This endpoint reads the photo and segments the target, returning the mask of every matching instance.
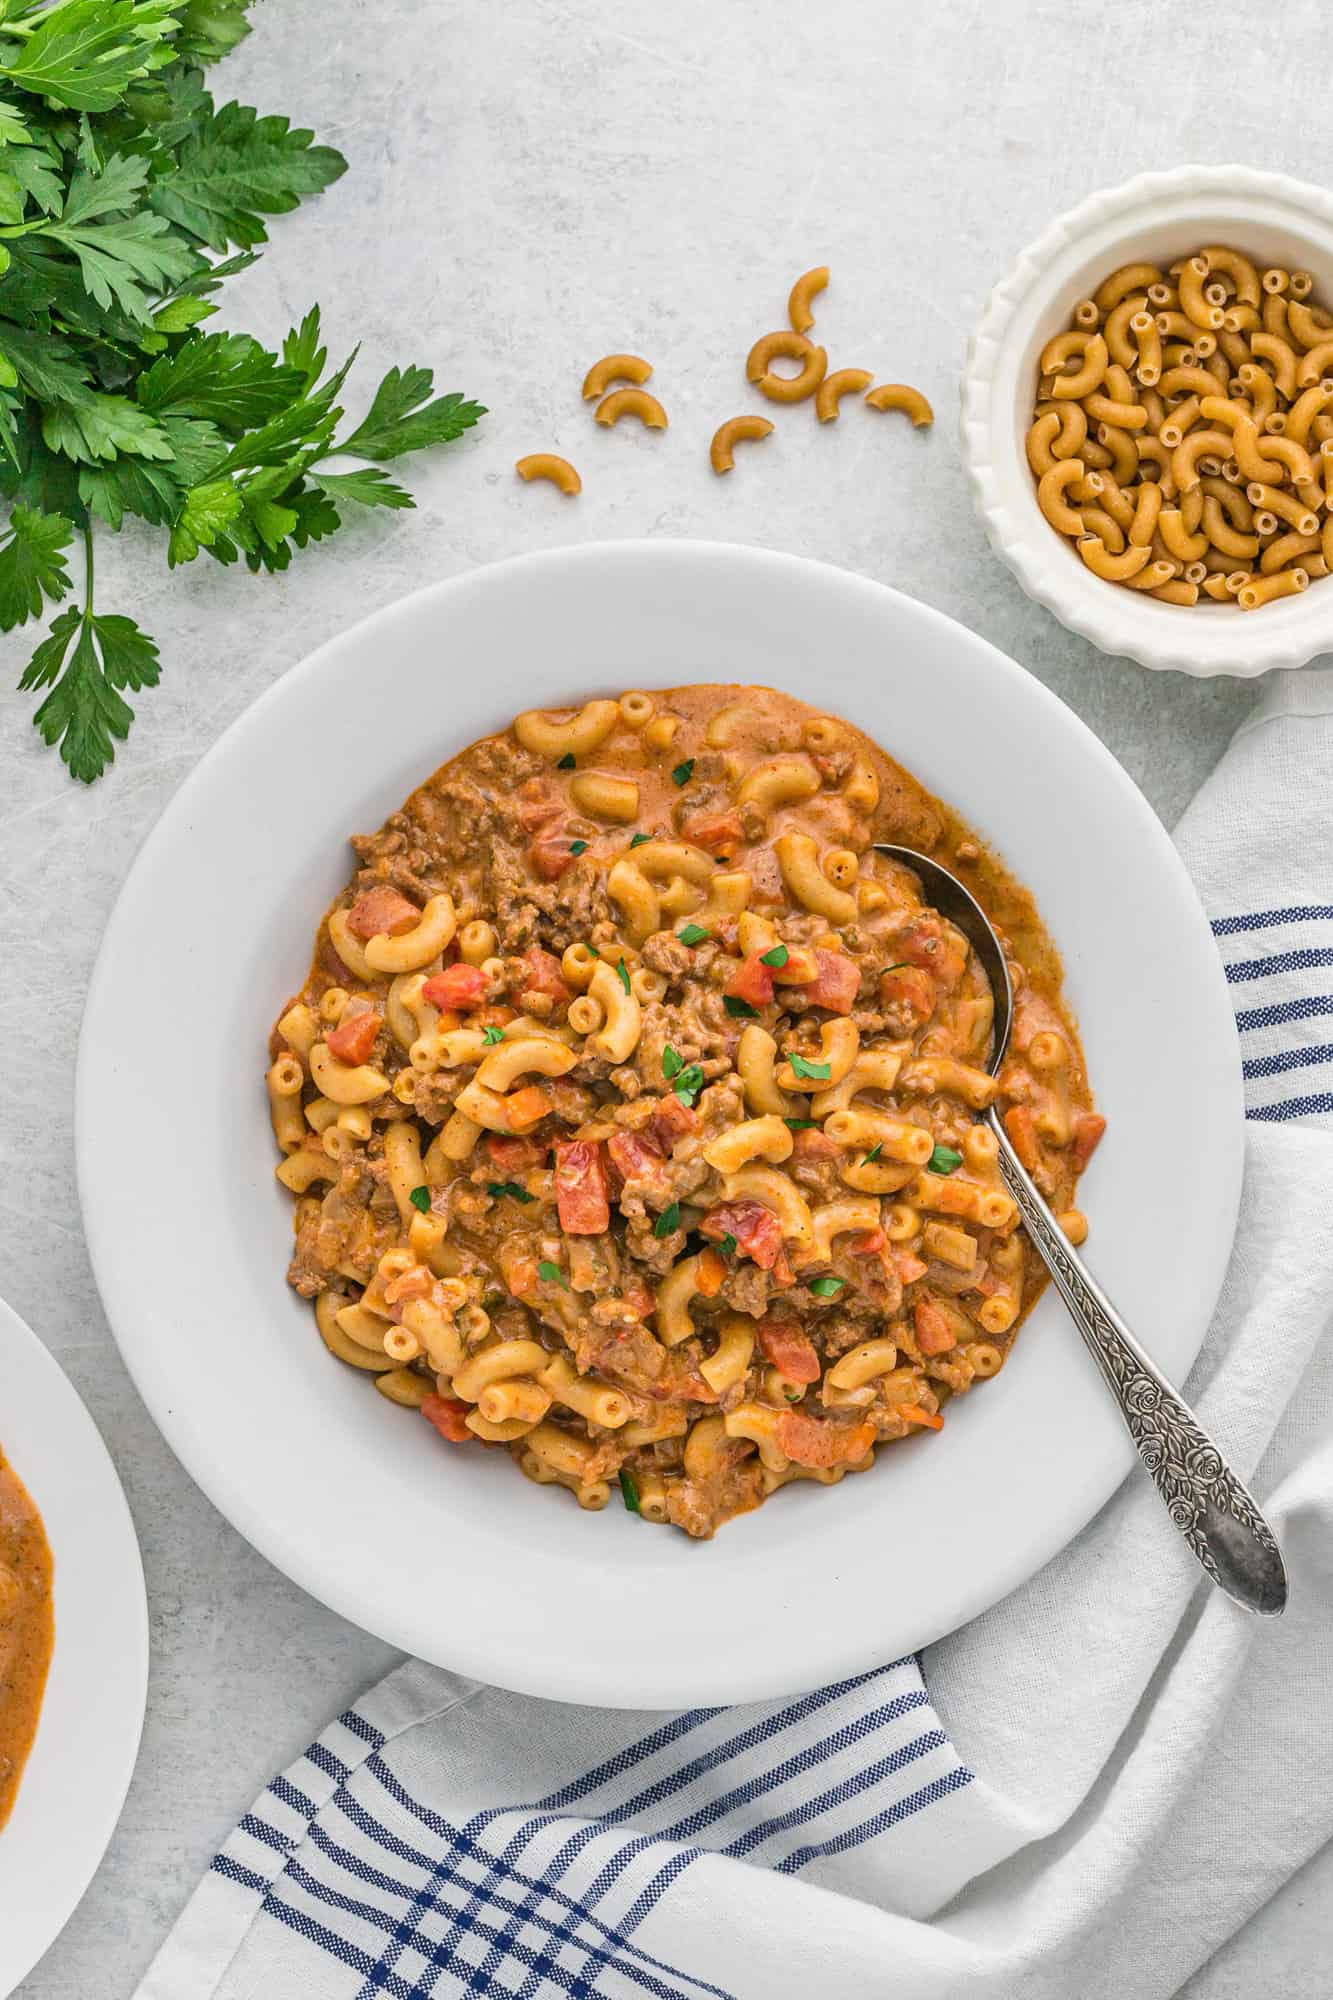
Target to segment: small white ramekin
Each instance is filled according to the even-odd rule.
[[[991,543],[1029,594],[1069,627],[1108,653],[1126,655],[1149,668],[1251,677],[1275,668],[1298,666],[1333,646],[1333,576],[1313,580],[1306,592],[1247,613],[1232,604],[1169,605],[1096,577],[1041,514],[1023,446],[1035,399],[1039,350],[1052,335],[1069,325],[1072,308],[1118,266],[1138,258],[1164,265],[1208,242],[1226,242],[1251,256],[1259,265],[1312,271],[1320,301],[1333,300],[1333,197],[1318,187],[1241,166],[1192,166],[1142,175],[1117,188],[1096,193],[1060,218],[1024,252],[992,293],[970,346],[962,386],[962,447],[977,507]]]

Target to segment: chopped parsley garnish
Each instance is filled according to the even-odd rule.
[[[738,1246],[736,1237],[728,1231],[722,1238],[718,1247],[721,1253],[726,1256],[731,1256],[737,1254]]]
[[[904,961],[900,961],[883,969],[885,973],[890,973],[902,969],[910,969],[910,962]]]
[[[572,752],[567,752],[558,759],[557,764],[557,769],[572,769],[576,767],[576,758]]]
[[[431,1196],[429,1188],[424,1184],[416,1187],[411,1190],[408,1197],[410,1203],[419,1213],[426,1214],[431,1211]]]
[[[686,1109],[692,1108],[697,1097],[704,1085],[704,1074],[701,1066],[695,1063],[680,1071],[674,1082],[674,1090],[679,1100]]]
[[[624,990],[627,995],[631,993],[631,985],[629,972],[622,957],[616,967],[617,975]]]
[[[656,1219],[653,1230],[654,1237],[660,1240],[674,1233],[680,1226],[680,1208],[678,1202],[672,1202]]]
[[[500,1043],[504,1040],[504,1031],[497,1026],[487,1025],[483,1030],[483,1041],[485,1045],[490,1046]]]
[[[802,1386],[797,1384],[786,1384],[783,1390],[784,1397],[790,1402],[796,1402],[801,1400],[804,1392]]]
[[[754,1019],[758,1018],[757,1009],[750,1003],[739,996],[728,994],[723,996],[723,1003],[726,1012],[733,1017],[748,1018]]]
[[[872,1163],[880,1157],[882,1150],[882,1142],[878,1142],[864,1157],[862,1163],[863,1165]]]
[[[671,774],[673,782],[679,787],[683,787],[691,778],[694,768],[694,760],[690,759],[683,762],[674,768]]]
[[[567,1281],[559,1266],[547,1260],[541,1260],[537,1267],[539,1277],[548,1282],[555,1283],[568,1290]]]
[[[620,1468],[618,1475],[618,1481],[626,1510],[637,1515],[641,1513],[639,1494],[633,1475],[626,1468]]]
[[[697,945],[710,937],[710,931],[690,922],[677,935],[679,941],[688,946]]]
[[[818,1120],[788,1117],[784,1119],[785,1126],[794,1131],[817,1128]]]
[[[829,1080],[831,1076],[831,1063],[820,1063],[812,1062],[793,1052],[788,1058],[794,1075],[798,1078],[809,1080]]]
[[[569,850],[572,855],[577,856],[585,852],[589,844],[586,840],[580,840],[571,841]]]
[[[822,1276],[811,1281],[809,1288],[813,1296],[821,1298],[832,1298],[845,1287],[846,1280],[830,1276]]]
[[[530,1192],[514,1181],[493,1181],[486,1184],[488,1193],[497,1198],[509,1197],[521,1203],[530,1203],[534,1198]]]
[[[946,1176],[952,1174],[961,1166],[963,1157],[961,1153],[952,1148],[940,1145],[936,1145],[927,1164],[927,1170],[938,1175]]]
[[[780,942],[769,951],[761,955],[760,963],[778,969],[785,967],[788,962],[789,956],[788,948]]]
[[[635,833],[632,837],[629,844],[631,851],[641,845],[649,842],[653,837],[640,831]]]
[[[673,1084],[675,1093],[685,1108],[691,1108],[705,1081],[702,1067],[697,1063],[685,1066],[679,1053],[670,1045],[665,1045],[662,1056],[662,1069],[664,1077]]]

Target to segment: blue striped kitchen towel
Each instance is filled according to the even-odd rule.
[[[1204,1418],[1266,1501],[1288,1554],[1293,1603],[1279,1625],[1255,1623],[1202,1586],[1146,1482],[1132,1478],[1074,1544],[1014,1596],[928,1653],[788,1701],[663,1716],[588,1710],[512,1696],[411,1661],[371,1690],[264,1792],[228,1839],[146,1978],[138,2000],[453,2000],[469,1994],[536,2000],[863,2000],[867,1991],[927,2000],[1165,2000],[1189,1981],[1189,2000],[1273,1991],[1276,1925],[1250,1922],[1333,1834],[1333,1733],[1320,1725],[1333,1671],[1333,1343],[1321,1342],[1333,1304],[1333,671],[1278,678],[1179,828],[1179,844],[1213,918],[1243,1034],[1250,1119],[1243,1215],[1222,1304],[1188,1388]],[[1189,1173],[1189,1142],[1162,1105],[1163,1172]],[[1294,1997],[1324,1989],[1314,1967],[1293,1965],[1279,1984]]]

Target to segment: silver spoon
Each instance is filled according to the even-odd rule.
[[[999,1167],[1029,1235],[1112,1392],[1140,1456],[1181,1535],[1210,1579],[1247,1610],[1270,1617],[1282,1613],[1287,1601],[1286,1575],[1277,1541],[1253,1499],[1185,1403],[1144,1353],[1059,1227],[1056,1218],[1020,1162],[994,1106],[984,1115],[999,1144]],[[909,848],[880,844],[875,851],[911,869],[922,882],[928,902],[969,939],[988,981],[994,1000],[994,1037],[989,1072],[996,1075],[1007,1051],[1014,1000],[1004,953],[985,913],[964,885],[939,863]]]

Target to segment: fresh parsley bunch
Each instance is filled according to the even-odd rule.
[[[77,536],[84,552],[83,607],[58,613],[22,674],[21,687],[45,693],[33,721],[80,781],[102,774],[134,719],[126,695],[158,683],[158,646],[131,618],[95,607],[93,526],[119,529],[127,513],[168,531],[167,563],[190,563],[202,549],[223,565],[243,558],[251,571],[285,569],[296,551],[335,532],[348,505],[409,508],[413,498],[381,468],[406,453],[456,438],[485,412],[456,393],[435,397],[429,368],[390,369],[359,426],[340,438],[340,394],[351,360],[329,373],[317,306],[273,353],[247,334],[201,331],[223,280],[253,263],[269,216],[288,212],[345,172],[344,158],[283,118],[212,100],[202,70],[246,36],[248,0],[0,0],[0,495],[10,503],[8,530],[0,544],[0,631],[26,623],[71,591],[67,553]],[[367,463],[329,471],[335,454]]]

